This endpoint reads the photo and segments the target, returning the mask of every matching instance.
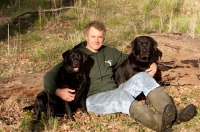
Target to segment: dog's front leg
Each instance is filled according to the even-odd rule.
[[[47,110],[46,106],[48,99],[48,97],[45,91],[42,91],[42,92],[38,94],[34,103],[34,113],[37,117],[37,120],[40,120],[41,118],[41,113],[44,112],[46,116]]]
[[[67,114],[67,118],[73,120],[71,121],[75,121],[75,117],[74,119],[73,115],[70,105],[69,107],[69,103],[65,101],[65,113]]]
[[[80,106],[82,110],[83,113],[89,113],[87,112],[86,103],[86,97],[85,96],[87,95],[83,94],[80,101]]]

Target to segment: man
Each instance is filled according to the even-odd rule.
[[[178,123],[188,121],[193,118],[196,113],[196,107],[193,105],[189,105],[185,108],[179,112],[177,112],[176,108],[168,94],[164,90],[165,88],[159,85],[152,77],[157,72],[157,66],[154,62],[146,72],[141,72],[135,75],[124,83],[117,87],[113,78],[113,69],[117,69],[120,64],[126,59],[128,55],[124,54],[116,49],[103,45],[104,39],[105,41],[106,30],[105,26],[101,22],[93,21],[86,26],[85,31],[85,37],[86,41],[82,42],[74,47],[76,50],[77,48],[88,54],[89,58],[86,63],[86,71],[89,77],[89,81],[88,83],[89,89],[88,96],[86,102],[88,111],[97,113],[98,114],[104,114],[120,112],[131,115],[134,119],[155,131],[169,132],[172,131],[172,125],[174,121]],[[44,75],[44,85],[45,89],[51,93],[55,94],[61,98],[66,101],[70,101],[74,100],[75,94],[71,94],[75,91],[68,88],[62,89],[56,88],[54,77],[58,69],[62,64],[61,62]],[[151,103],[156,110],[157,113],[151,110],[147,107],[138,103],[135,99],[142,91],[146,97],[148,97]]]

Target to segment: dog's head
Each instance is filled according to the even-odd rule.
[[[132,54],[135,56],[138,61],[143,62],[150,62],[153,56],[153,55],[157,48],[157,43],[152,37],[146,36],[139,36],[135,38],[131,43],[132,50]]]
[[[62,55],[64,60],[64,64],[65,70],[69,73],[74,73],[81,72],[83,70],[85,63],[85,62],[87,59],[88,55],[82,51],[78,49],[71,49],[73,50],[68,50],[63,53]]]

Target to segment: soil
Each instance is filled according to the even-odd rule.
[[[199,55],[200,47],[200,41],[198,40],[192,39],[189,35],[185,34],[178,33],[168,34],[162,33],[164,34],[153,34],[149,35],[152,36],[158,43],[158,48],[162,53],[162,57],[159,59],[158,64],[159,68],[161,72],[161,83],[167,85],[200,85],[200,53]]]

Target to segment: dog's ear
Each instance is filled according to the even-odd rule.
[[[65,51],[62,55],[63,59],[64,59],[67,53],[71,51],[69,50]]]
[[[83,56],[83,62],[85,62],[87,60],[88,56],[85,52],[80,50]]]
[[[135,55],[135,53],[137,42],[138,37],[136,37],[133,41],[132,39],[131,46],[132,50],[132,54]]]
[[[154,51],[158,50],[157,49],[158,43],[151,37],[150,37],[152,42],[154,46]]]

